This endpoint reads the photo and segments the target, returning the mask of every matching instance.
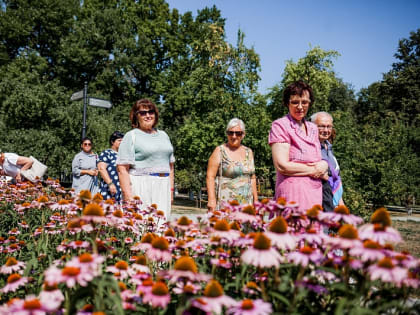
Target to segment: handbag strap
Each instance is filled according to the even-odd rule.
[[[222,152],[223,148],[223,145],[220,145],[220,161],[219,166],[218,181],[217,194],[216,199],[217,203],[217,207],[218,209],[220,199],[221,191],[222,172],[222,168],[223,156]]]

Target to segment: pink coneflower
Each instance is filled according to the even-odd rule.
[[[72,266],[81,268],[83,270],[87,270],[91,272],[94,277],[98,276],[100,274],[99,269],[100,266],[104,260],[105,259],[101,256],[96,254],[84,253],[79,256],[72,259],[65,265],[70,266]]]
[[[165,237],[156,237],[152,242],[150,248],[146,251],[146,255],[150,260],[155,261],[163,261],[168,262],[172,260],[172,255],[170,251],[168,250],[169,248],[169,244]]]
[[[323,232],[313,228],[311,228],[304,230],[306,231],[298,235],[299,243],[299,244],[303,245],[306,244],[314,247],[318,246],[318,247],[323,245],[324,243],[328,238],[328,236],[323,233]]]
[[[350,213],[349,209],[345,206],[344,205],[340,205],[335,208],[333,212],[320,212],[318,216],[320,220],[325,221],[330,221],[333,225],[336,224],[345,223],[353,225],[357,225],[363,223],[363,219],[357,216],[350,214]]]
[[[9,305],[7,310],[7,314],[32,315],[42,315],[47,314],[45,306],[42,302],[33,295],[29,295],[23,300],[17,299],[13,300],[11,304]]]
[[[83,210],[82,215],[82,219],[87,222],[91,222],[102,223],[107,221],[106,217],[105,219],[103,208],[98,204],[94,203],[89,203]]]
[[[86,241],[78,240],[74,241],[71,241],[68,245],[67,243],[67,247],[69,247],[73,249],[86,249],[90,247],[90,243]]]
[[[331,245],[335,248],[346,249],[350,249],[355,247],[359,247],[362,245],[360,240],[358,238],[358,231],[353,225],[347,224],[345,224],[339,229],[338,234],[339,237],[329,237],[327,243]]]
[[[19,274],[17,273],[13,273],[8,277],[6,286],[4,287],[0,290],[2,293],[13,292],[20,287],[24,285],[28,282],[28,278],[27,277],[23,277]]]
[[[201,289],[201,286],[193,283],[189,281],[185,282],[187,283],[181,282],[177,282],[175,287],[171,290],[176,294],[181,294],[194,295],[198,293]]]
[[[364,262],[372,261],[376,261],[381,259],[385,257],[385,255],[383,251],[383,247],[378,243],[371,240],[366,240],[363,242],[363,246],[357,246],[349,250],[350,255],[358,257]]]
[[[359,228],[360,236],[361,239],[370,239],[377,242],[382,245],[389,243],[398,243],[402,241],[401,237],[398,231],[391,227],[391,218],[388,212],[385,208],[379,208],[372,214],[371,219],[371,224],[366,224]]]
[[[269,238],[262,233],[257,233],[255,236],[253,246],[245,251],[241,256],[241,259],[244,263],[258,267],[278,267],[280,263],[284,260],[282,256],[275,249],[271,247],[271,242]]]
[[[174,269],[170,270],[165,270],[160,272],[159,275],[169,279],[171,283],[177,282],[181,279],[189,280],[193,282],[202,281],[207,281],[211,278],[209,275],[198,273],[198,269],[195,262],[193,258],[188,256],[182,256],[174,263]]]
[[[167,286],[164,282],[160,281],[156,281],[158,282],[154,283],[150,292],[144,294],[143,298],[143,302],[152,305],[152,307],[157,307],[166,308],[169,303],[171,298],[170,297],[169,291]]]
[[[138,284],[137,287],[136,291],[141,295],[143,295],[143,296],[151,292],[154,283],[151,277],[147,278],[142,281],[141,280],[141,284]]]
[[[57,210],[62,211],[66,211],[67,213],[68,214],[74,212],[72,213],[77,213],[76,211],[78,210],[78,206],[75,204],[70,200],[64,199],[62,199],[55,203],[54,203],[49,206],[51,210],[55,211]]]
[[[267,315],[272,314],[272,308],[271,304],[263,301],[264,300],[259,299],[255,300],[246,299],[242,301],[241,301],[235,306],[231,308],[227,311],[227,314],[240,315]]]
[[[54,266],[52,266],[45,271],[45,281],[50,284],[59,283],[65,283],[67,287],[71,288],[78,284],[82,286],[87,286],[90,281],[94,278],[90,271],[82,270],[81,268],[72,266],[66,266],[61,270]]]
[[[43,288],[39,295],[39,299],[44,306],[47,311],[52,312],[57,311],[60,306],[65,299],[63,294],[58,288],[57,284],[55,284],[49,285],[48,283],[44,283]]]
[[[147,233],[142,236],[140,243],[137,243],[130,247],[130,250],[133,251],[138,251],[142,250],[143,251],[147,251],[151,246],[152,241],[157,237],[157,235],[153,233]]]
[[[2,266],[0,270],[0,273],[5,274],[11,274],[16,272],[22,274],[27,263],[16,260],[14,257],[9,257],[6,262],[5,265]]]
[[[122,260],[121,260],[116,263],[114,264],[116,265],[106,267],[106,271],[114,273],[114,275],[119,281],[128,277],[133,273],[129,267],[128,263],[126,261]]]
[[[233,212],[228,216],[233,220],[234,220],[238,221],[242,223],[251,222],[251,223],[255,222],[259,222],[261,221],[260,217],[257,216],[257,213],[253,205],[248,205],[244,207],[239,211]]]
[[[323,259],[323,255],[319,250],[308,246],[304,246],[297,251],[289,253],[287,257],[289,261],[301,266],[305,267],[311,262],[315,264],[317,264]]]
[[[227,240],[228,242],[232,242],[240,237],[240,233],[239,231],[230,229],[230,226],[228,221],[223,219],[222,220],[218,220],[214,225],[213,232],[212,230],[211,235],[212,237],[216,237]]]
[[[10,235],[19,235],[21,232],[16,228],[11,229],[8,233]]]
[[[388,257],[384,257],[375,264],[368,267],[368,272],[372,281],[376,280],[380,280],[384,282],[392,283],[399,287],[402,283],[402,281],[408,277],[408,272],[406,268],[397,267],[393,264],[392,259]]]
[[[242,290],[245,294],[252,295],[259,295],[261,292],[261,288],[253,281],[249,281],[243,286]]]
[[[18,223],[18,225],[25,229],[29,228],[29,226],[26,221],[22,221]]]
[[[206,286],[204,292],[204,296],[200,298],[204,303],[203,305],[206,305],[205,309],[207,310],[210,308],[211,311],[217,314],[222,313],[223,307],[229,308],[236,305],[238,303],[234,299],[224,294],[223,288],[217,280],[211,280]]]
[[[195,225],[192,220],[185,216],[182,216],[175,222],[170,223],[175,230],[184,231],[184,232],[196,227],[196,223]]]
[[[143,255],[141,255],[136,257],[134,262],[131,267],[134,270],[137,272],[147,273],[150,274],[150,270],[148,266],[147,265],[147,261],[145,256]]]
[[[279,199],[280,203],[279,204],[276,200],[265,198],[260,201],[256,201],[254,204],[256,210],[260,215],[264,216],[265,212],[269,213],[269,219],[273,218],[274,216],[279,214],[281,210],[283,210],[286,203],[286,201],[280,200]]]
[[[212,258],[210,261],[211,264],[216,266],[221,267],[226,269],[230,269],[232,267],[232,263],[229,261],[223,258]]]

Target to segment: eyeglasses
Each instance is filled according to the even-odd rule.
[[[319,129],[323,129],[332,130],[333,126],[331,125],[318,125],[318,126]]]
[[[227,135],[230,136],[237,135],[235,136],[240,137],[245,133],[242,131],[227,131]]]
[[[152,115],[156,114],[155,113],[155,110],[151,109],[149,110],[140,110],[136,112],[136,114],[140,114],[140,116],[146,116],[147,114]]]
[[[92,146],[92,144],[90,143],[83,143],[83,146]]]
[[[298,107],[299,105],[299,104],[303,107],[308,107],[310,105],[310,101],[306,100],[300,100],[302,101],[296,100],[290,100],[290,104],[294,107]]]

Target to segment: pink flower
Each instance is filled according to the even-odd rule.
[[[0,273],[5,274],[10,274],[16,272],[22,274],[27,263],[16,260],[14,257],[9,257],[6,262],[5,265],[2,266],[0,270]]]
[[[52,312],[57,311],[60,306],[65,299],[63,294],[58,288],[56,284],[52,285],[47,284],[49,283],[44,283],[43,289],[40,293],[39,295],[39,299],[44,306],[47,311]]]
[[[297,251],[291,253],[287,256],[289,261],[301,266],[305,267],[311,262],[315,264],[318,264],[323,258],[323,256],[319,249],[315,249],[307,246],[301,248]]]
[[[0,291],[4,293],[11,292],[13,292],[20,287],[24,285],[28,282],[28,278],[26,277],[21,277],[20,274],[16,273],[13,273],[8,277],[6,286],[1,289]]]
[[[114,275],[117,279],[121,280],[126,278],[130,276],[130,275],[134,273],[129,267],[128,263],[125,261],[121,260],[117,262],[115,265],[106,267],[106,271],[114,273]]]
[[[180,279],[184,280],[188,280],[193,282],[202,281],[207,281],[211,278],[209,275],[198,273],[198,269],[193,258],[188,256],[182,256],[175,262],[173,270],[161,271],[158,275],[169,279],[169,283],[174,283],[179,281]]]
[[[168,250],[169,246],[169,242],[163,237],[156,237],[156,238],[152,240],[151,247],[146,251],[146,255],[150,260],[155,261],[163,261],[168,262],[172,260],[172,255],[170,251]]]
[[[4,312],[4,314],[8,314],[29,315],[42,315],[47,314],[47,310],[45,307],[44,303],[38,299],[33,295],[28,295],[25,299],[25,300],[18,299],[14,299],[8,307],[7,311]]]
[[[365,224],[359,228],[359,235],[362,240],[370,239],[382,245],[389,243],[398,243],[402,241],[401,237],[399,232],[393,228],[389,226],[383,226],[379,224]]]
[[[61,270],[54,266],[52,266],[45,271],[45,281],[50,284],[59,283],[65,283],[67,287],[71,288],[78,284],[82,286],[87,286],[90,281],[95,277],[93,275],[90,271],[84,270],[78,267],[70,266],[66,266]]]
[[[170,296],[168,288],[164,282],[160,281],[159,281],[154,284],[153,285],[150,291],[150,292],[145,293],[143,297],[143,301],[144,303],[148,303],[154,307],[166,308],[170,301]]]
[[[384,282],[389,282],[394,284],[399,287],[402,285],[404,279],[408,278],[408,272],[406,268],[397,267],[393,264],[392,259],[388,257],[383,258],[374,265],[368,266],[368,272],[372,281],[376,280],[380,280]]]
[[[227,269],[230,269],[232,267],[232,263],[229,261],[222,258],[212,258],[210,261],[211,264],[213,265]]]
[[[175,287],[171,290],[176,294],[189,294],[193,295],[198,293],[201,289],[201,286],[193,283],[189,281],[185,282],[187,283],[179,282],[177,282]]]
[[[227,311],[227,314],[240,315],[267,315],[272,314],[272,308],[271,304],[263,301],[264,300],[259,299],[255,300],[246,299],[236,304],[238,305],[231,308]]]
[[[229,308],[236,305],[238,303],[234,299],[224,294],[223,288],[218,281],[212,279],[206,286],[204,292],[204,296],[200,298],[200,304],[203,308],[202,309],[208,313],[209,308],[211,312],[218,314],[222,313],[223,307]]]
[[[371,240],[366,240],[363,242],[363,246],[356,246],[350,249],[349,254],[350,252],[350,255],[359,257],[363,262],[374,261],[380,260],[381,259],[385,257],[385,255],[380,244]]]
[[[283,262],[283,259],[276,249],[272,248],[270,239],[262,233],[257,233],[254,239],[254,243],[252,247],[248,249],[241,255],[241,259],[244,263],[258,267],[278,267],[281,262]]]

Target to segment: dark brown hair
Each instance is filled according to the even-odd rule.
[[[159,119],[159,114],[157,106],[150,100],[148,99],[140,99],[134,103],[130,112],[130,118],[132,125],[133,128],[137,128],[140,127],[139,122],[137,118],[137,113],[140,109],[142,107],[146,108],[150,110],[150,109],[154,110],[155,114],[155,120],[153,126],[154,128],[157,124]]]
[[[310,85],[301,80],[299,80],[287,86],[283,93],[283,105],[287,107],[289,106],[290,98],[293,95],[303,96],[304,91],[308,91],[311,103],[310,105],[312,105],[314,101],[314,98],[313,91]]]

